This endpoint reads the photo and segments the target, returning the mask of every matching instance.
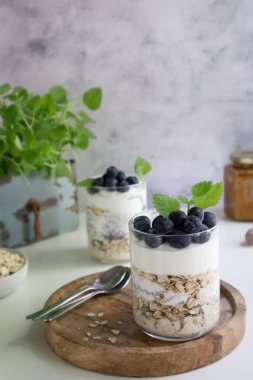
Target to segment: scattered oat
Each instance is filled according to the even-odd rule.
[[[91,333],[90,332],[86,332],[86,335],[90,337],[91,335]]]
[[[116,343],[117,339],[114,337],[108,337],[108,340],[112,343]]]
[[[117,321],[118,324],[122,324],[122,321]]]
[[[102,339],[101,336],[93,336],[93,340],[101,340]]]
[[[116,335],[120,334],[120,330],[114,329],[112,329],[111,332],[115,335]]]
[[[109,322],[106,320],[104,320],[100,322],[100,325],[105,325]]]
[[[82,340],[87,341],[90,339],[87,337],[83,337]]]
[[[99,326],[98,325],[94,323],[89,323],[89,326],[94,328],[95,327]]]
[[[95,317],[97,315],[95,313],[91,313],[91,312],[87,314],[89,317]]]
[[[103,312],[100,312],[96,315],[100,318],[101,317],[103,317],[104,313]]]

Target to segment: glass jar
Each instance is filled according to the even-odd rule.
[[[231,218],[235,220],[253,220],[253,151],[238,151],[230,154],[231,163],[225,166],[224,173],[224,203],[225,213]]]
[[[129,185],[128,191],[123,191],[117,187],[113,188],[97,187],[88,188],[86,192],[87,227],[89,248],[93,256],[97,259],[103,262],[108,263],[118,262],[130,260],[129,238],[128,227],[128,221],[136,214],[146,209],[147,205],[147,196],[146,181],[139,178],[139,182],[133,185]]]
[[[158,241],[156,247],[152,248],[149,243],[154,238],[150,239],[150,233],[139,232],[133,228],[133,218],[129,221],[132,278],[133,313],[136,322],[142,331],[152,337],[169,341],[184,341],[194,339],[206,334],[214,328],[219,320],[220,304],[219,259],[218,226],[199,233],[178,235],[158,235]],[[149,217],[152,221],[158,214],[147,212],[142,214]],[[174,248],[184,245],[182,239],[188,239],[186,248]]]

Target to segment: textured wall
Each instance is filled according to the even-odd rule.
[[[171,194],[186,193],[188,186],[197,180],[208,179],[220,180],[223,175],[223,167],[231,150],[243,147],[252,147],[253,91],[253,25],[252,20],[253,0],[60,0],[0,0],[0,82],[8,81],[14,85],[23,85],[34,91],[44,91],[54,84],[64,84],[75,97],[92,85],[99,85],[103,88],[104,96],[102,108],[96,114],[97,123],[93,127],[98,139],[92,143],[91,148],[79,154],[78,179],[104,170],[107,165],[116,164],[129,171],[137,155],[142,155],[152,163],[153,171],[149,178],[149,192],[159,191]]]

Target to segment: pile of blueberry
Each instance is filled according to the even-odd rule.
[[[159,215],[152,221],[146,216],[139,216],[135,218],[133,223],[135,231],[135,236],[140,240],[144,240],[147,246],[153,248],[158,248],[162,243],[167,243],[174,248],[180,249],[185,248],[191,244],[191,242],[201,244],[207,242],[210,238],[210,233],[209,229],[216,225],[216,216],[211,212],[204,212],[200,207],[192,207],[189,211],[187,215],[181,210],[171,212],[168,217],[166,217]],[[197,233],[195,235],[189,235]]]
[[[111,165],[101,177],[95,178],[91,188],[90,186],[88,189],[89,193],[94,194],[98,192],[99,192],[99,187],[104,187],[106,190],[111,191],[117,190],[119,192],[125,192],[129,190],[129,185],[133,185],[138,183],[139,181],[137,177],[135,176],[129,176],[127,177],[124,171],[119,170],[115,167]]]

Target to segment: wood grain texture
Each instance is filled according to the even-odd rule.
[[[48,343],[58,356],[76,366],[100,373],[115,375],[145,377],[170,375],[189,371],[209,364],[222,358],[231,352],[240,342],[244,335],[246,307],[244,299],[238,290],[229,284],[221,281],[221,313],[219,322],[215,329],[207,335],[195,340],[184,342],[166,342],[153,339],[145,335],[138,327],[134,321],[132,311],[131,284],[119,293],[112,295],[104,295],[98,296],[77,307],[54,321],[45,323],[45,330]],[[51,295],[46,304],[50,304],[65,296],[76,288],[90,282],[98,274],[79,279],[67,284]],[[91,322],[107,320],[107,324],[94,327],[89,326]],[[120,330],[120,334],[115,335],[110,331],[113,329]],[[116,342],[112,343],[107,339],[115,336]],[[97,316],[92,317],[87,314],[93,313]],[[102,317],[97,317],[98,313],[103,313]]]

